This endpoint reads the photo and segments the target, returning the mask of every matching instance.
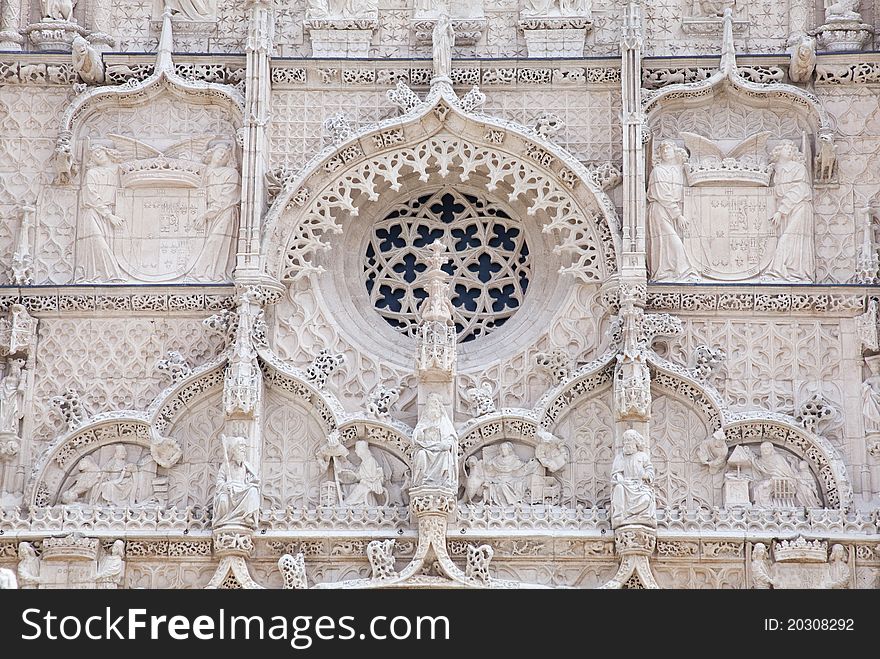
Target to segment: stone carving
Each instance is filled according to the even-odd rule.
[[[483,448],[481,461],[470,464],[471,470],[465,496],[469,497],[468,490],[472,490],[470,479],[475,473],[482,474],[483,502],[491,505],[510,506],[527,502],[534,479],[543,476],[541,466],[536,459],[523,460],[516,454],[510,442],[504,442],[499,445],[493,445]],[[535,492],[532,496],[541,496],[542,492]],[[469,501],[474,501],[472,494]]]
[[[367,407],[369,413],[379,418],[387,418],[390,414],[390,410],[400,397],[400,388],[389,388],[380,386],[370,394]]]
[[[41,563],[32,544],[28,542],[21,542],[18,547],[18,554],[19,560],[17,571],[19,587],[23,589],[28,588],[38,588],[40,583],[40,569]]]
[[[110,457],[101,466],[92,456],[85,456],[77,463],[74,483],[60,494],[60,502],[67,505],[78,504],[120,507],[131,507],[154,504],[153,483],[155,476],[155,464],[151,465],[152,457],[147,455],[135,461],[129,460],[127,447],[122,444],[116,444]]]
[[[869,434],[880,433],[880,354],[864,358],[870,374],[862,382],[862,413],[865,432]]]
[[[445,409],[442,401],[438,394],[429,394],[422,413],[412,435],[413,443],[416,450],[413,466],[412,484],[413,488],[438,488],[455,492],[458,485],[458,470],[456,465],[457,435],[454,426]]]
[[[116,540],[113,543],[109,554],[106,554],[99,560],[95,580],[97,587],[105,587],[118,588],[122,586],[124,575],[125,564],[124,560],[125,544],[123,540]]]
[[[213,524],[215,528],[225,526],[256,528],[260,506],[260,484],[257,474],[247,461],[248,444],[246,437],[221,435],[224,454],[223,461],[218,472],[214,504]]]
[[[465,487],[464,491],[463,502],[469,504],[488,503],[488,486],[484,469],[483,462],[475,456],[469,456],[463,469],[465,477]]]
[[[211,21],[215,20],[217,11],[217,0],[164,0],[165,6],[171,9],[175,13],[190,21]]]
[[[786,142],[775,148],[772,153],[774,193],[777,200],[777,209],[770,221],[780,232],[773,258],[765,274],[766,277],[780,279],[784,281],[812,281],[815,271],[813,240],[813,217],[812,192],[804,156],[793,142]]]
[[[74,69],[84,83],[92,85],[101,84],[104,82],[105,74],[103,61],[99,52],[89,44],[87,40],[81,36],[74,37],[72,45],[72,62]]]
[[[19,286],[30,285],[34,283],[33,257],[31,251],[31,231],[35,225],[34,219],[35,207],[26,205],[21,207],[21,221],[11,264],[11,278],[13,283]]]
[[[801,425],[809,431],[815,433],[819,431],[820,425],[831,420],[836,416],[837,412],[833,404],[820,394],[814,394],[800,405],[796,414],[796,418]]]
[[[659,161],[653,167],[648,184],[648,216],[649,258],[651,277],[656,280],[683,279],[696,276],[696,272],[690,264],[681,236],[686,231],[687,220],[683,214],[684,182],[683,164],[686,157],[686,153],[671,142],[663,142],[658,149]]]
[[[814,38],[803,34],[792,46],[791,57],[789,67],[789,78],[794,82],[801,83],[805,83],[810,81],[815,70],[816,64],[816,44]]]
[[[9,312],[7,317],[0,318],[0,356],[12,356],[16,355],[27,356],[30,352],[37,328],[37,321],[30,316],[25,306],[19,303],[11,303],[9,307]]]
[[[724,431],[719,429],[708,438],[702,441],[697,448],[697,456],[700,462],[709,467],[711,473],[719,473],[728,463],[728,449]]]
[[[588,11],[589,6],[587,0],[525,0],[524,4],[521,11],[521,16],[559,16],[568,17],[585,15]]]
[[[477,546],[469,544],[467,547],[467,560],[465,574],[468,578],[476,580],[485,584],[490,581],[490,577],[488,569],[491,561],[494,555],[494,551],[491,546],[485,544]]]
[[[452,69],[452,48],[455,42],[455,31],[448,12],[443,10],[432,30],[432,54],[434,79],[449,79]]]
[[[182,448],[176,440],[170,437],[166,437],[159,435],[154,435],[151,442],[150,453],[154,461],[161,467],[168,469],[177,464],[182,456]]]
[[[656,498],[653,486],[655,471],[650,459],[646,439],[637,431],[630,429],[624,432],[622,439],[622,451],[615,456],[611,471],[612,489],[611,507],[612,513],[611,519],[613,528],[634,524],[656,527]]]
[[[756,543],[752,548],[752,556],[750,565],[751,569],[753,588],[760,589],[768,589],[773,587],[773,581],[770,575],[770,563],[766,545],[762,543]]]
[[[538,116],[533,126],[533,130],[541,137],[549,140],[553,138],[565,125],[564,121],[556,114],[545,112]]]
[[[41,15],[44,19],[69,22],[73,21],[73,13],[75,4],[75,0],[41,0]]]
[[[283,589],[307,589],[308,585],[304,562],[304,554],[301,552],[293,556],[289,554],[283,554],[279,559],[278,566],[283,578]]]
[[[771,564],[766,545],[762,543],[753,544],[751,565],[752,588],[761,589],[778,589],[797,588],[827,589],[848,588],[852,578],[852,569],[848,563],[847,554],[843,544],[833,544],[829,554],[825,542],[819,540],[807,541],[802,535],[794,540],[783,540],[776,543],[773,551],[775,562]]]
[[[341,484],[347,484],[351,486],[347,494],[340,499],[340,503],[349,506],[375,506],[388,504],[388,493],[385,487],[385,472],[370,450],[368,442],[359,439],[354,446],[354,453],[360,461],[356,468],[346,457],[335,461],[334,470],[337,488],[341,491]]]
[[[109,134],[116,148],[112,150],[102,145],[93,147],[84,178],[81,223],[83,235],[78,242],[78,277],[86,281],[121,281],[129,277],[146,282],[170,281],[184,277],[199,281],[219,281],[227,279],[233,255],[232,248],[237,226],[240,195],[240,179],[231,144],[207,135],[182,140],[161,149],[122,135]],[[161,210],[159,232],[154,227],[156,210]]]
[[[20,439],[19,432],[19,424],[24,415],[25,396],[27,389],[27,373],[24,359],[12,359],[7,362],[5,375],[0,382],[0,444],[12,439]]]
[[[830,134],[823,134],[818,136],[817,143],[817,151],[815,157],[815,180],[820,183],[830,183],[837,177],[837,149],[832,137]]]
[[[753,505],[762,508],[794,508],[798,507],[813,508],[822,507],[816,480],[805,461],[795,461],[774,446],[771,442],[765,441],[760,444],[758,456],[745,446],[738,446],[727,461],[728,468],[735,467],[736,473],[725,473],[725,504],[729,506],[746,506]],[[750,468],[752,475],[741,475],[741,468]],[[748,492],[748,481],[751,481],[751,493]]]
[[[703,345],[699,345],[694,352],[695,358],[694,371],[700,379],[707,380],[715,374],[723,365],[726,358],[726,354],[724,350],[720,348],[714,348]]]
[[[353,134],[354,130],[344,112],[337,112],[326,119],[324,123],[324,129],[329,135],[333,144],[339,144],[348,140]]]
[[[307,0],[307,11],[309,18],[339,19],[362,18],[376,18],[377,0]]]
[[[549,374],[554,385],[557,385],[567,379],[572,369],[572,360],[563,348],[558,348],[546,353],[537,353],[535,356],[535,362],[538,367]]]
[[[68,387],[63,394],[52,398],[51,403],[58,411],[68,428],[72,430],[85,423],[88,415],[79,393],[75,389]]]
[[[473,417],[478,417],[497,412],[494,400],[493,388],[491,383],[486,381],[475,387],[467,389],[467,397],[471,404]]]
[[[78,266],[79,277],[85,281],[106,282],[122,281],[124,278],[110,245],[114,237],[114,232],[123,226],[125,220],[117,214],[118,167],[114,161],[116,154],[106,147],[98,145],[91,149],[88,159],[88,165],[84,164],[85,170],[82,194],[82,212],[80,220],[82,233],[79,239]]]
[[[367,545],[366,552],[372,571],[372,579],[385,580],[396,578],[397,574],[394,569],[394,558],[393,553],[395,545],[395,539],[390,539],[386,540],[376,540],[372,541]]]
[[[310,366],[306,370],[306,379],[317,387],[322,389],[326,387],[327,379],[341,367],[345,362],[345,358],[343,354],[339,353],[334,354],[328,349],[323,349],[317,355]]]
[[[539,428],[536,432],[536,437],[539,442],[535,449],[535,457],[548,472],[552,473],[557,472],[564,467],[567,461],[567,456],[563,440],[542,428]]]
[[[168,351],[165,357],[156,362],[156,369],[160,372],[167,374],[171,381],[175,384],[186,378],[192,373],[192,369],[188,364],[183,356],[177,351]]]
[[[6,568],[0,568],[0,590],[9,589],[17,589],[18,585],[15,572]]]

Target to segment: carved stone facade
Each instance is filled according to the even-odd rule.
[[[880,584],[880,140],[876,6],[865,2],[694,1],[621,3],[598,0],[444,2],[367,0],[96,2],[0,0],[0,577],[21,588],[879,588]]]

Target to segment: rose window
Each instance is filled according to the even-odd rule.
[[[502,206],[470,194],[446,188],[431,194],[423,195],[396,206],[375,224],[366,249],[364,270],[366,286],[372,305],[389,324],[402,333],[413,336],[417,325],[417,309],[427,296],[421,275],[427,268],[428,245],[438,240],[448,247],[449,262],[443,268],[450,276],[451,301],[455,309],[453,317],[460,341],[468,341],[487,334],[504,323],[521,305],[529,284],[531,264],[523,230]]]

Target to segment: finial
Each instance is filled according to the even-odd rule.
[[[162,16],[162,28],[158,45],[156,65],[155,68],[156,72],[163,71],[173,71],[172,51],[173,45],[173,36],[171,16],[172,16],[172,9],[166,1]]]
[[[733,74],[737,69],[735,46],[733,34],[733,20],[732,9],[728,7],[724,10],[723,19],[723,36],[721,60],[720,70],[727,75]]]

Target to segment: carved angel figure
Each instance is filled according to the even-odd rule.
[[[646,440],[637,430],[629,429],[623,433],[622,452],[615,456],[612,466],[611,480],[613,485],[611,505],[612,515],[612,524],[614,528],[627,524],[643,524],[651,526],[656,525],[656,500],[653,484],[655,472],[648,453]]]
[[[85,84],[99,84],[104,82],[105,74],[103,61],[99,52],[89,44],[87,40],[78,35],[74,39],[72,43],[72,50],[71,55],[73,68]]]
[[[71,22],[73,15],[74,7],[76,3],[75,0],[41,0],[41,14],[43,19]]]
[[[788,281],[811,281],[815,270],[813,239],[813,218],[812,191],[804,156],[793,142],[788,141],[775,148],[772,152],[774,193],[777,199],[777,209],[770,222],[780,230],[775,254],[766,272],[766,277]]]
[[[103,146],[95,146],[89,154],[89,165],[85,172],[82,193],[81,233],[79,239],[77,271],[81,278],[86,281],[103,282],[123,281],[124,277],[111,248],[115,230],[123,225],[124,220],[116,214],[116,199],[119,187],[118,167],[115,162],[118,153]]]
[[[869,369],[870,374],[864,381],[862,385],[862,410],[865,432],[870,433],[880,432],[880,356],[866,358],[865,362]]]
[[[240,176],[235,164],[233,152],[231,146],[225,143],[218,143],[210,148],[205,157],[205,162],[208,166],[204,175],[204,182],[208,203],[204,218],[206,237],[200,256],[190,271],[195,279],[208,281],[222,281],[228,278],[238,218],[240,197]]]
[[[659,162],[655,163],[649,179],[647,196],[648,200],[648,218],[649,260],[652,279],[657,280],[683,279],[697,274],[688,259],[681,236],[687,229],[687,221],[683,214],[684,176],[683,171],[684,152],[671,142],[665,141],[658,148]]]
[[[216,491],[214,501],[214,519],[213,524],[215,528],[225,525],[241,526],[256,528],[260,502],[260,486],[256,473],[247,461],[247,440],[243,437],[228,437],[222,434],[221,438],[224,449],[224,460],[218,472]]]
[[[521,14],[525,16],[561,16],[565,17],[582,15],[586,10],[586,0],[525,0]]]

